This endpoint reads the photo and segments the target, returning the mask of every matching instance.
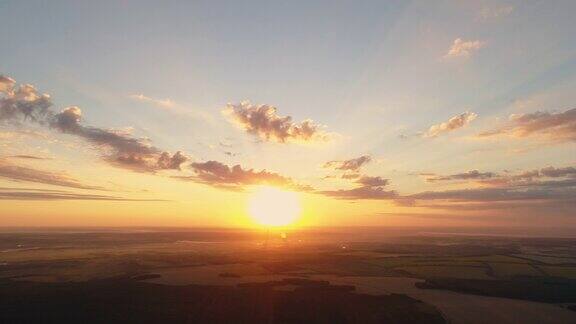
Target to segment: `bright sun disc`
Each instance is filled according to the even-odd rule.
[[[298,194],[293,192],[285,191],[271,187],[263,187],[254,193],[249,202],[249,210],[250,214],[259,224],[267,226],[284,226],[293,223],[298,217],[300,213],[300,203]]]

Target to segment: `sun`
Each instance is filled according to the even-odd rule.
[[[299,197],[297,193],[283,190],[272,187],[261,187],[251,196],[249,203],[249,212],[256,222],[265,226],[286,226],[296,221],[300,215],[301,210]]]

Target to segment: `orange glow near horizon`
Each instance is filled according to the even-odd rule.
[[[297,193],[289,191],[285,191],[277,188],[262,186],[254,193],[250,199],[248,208],[249,213],[256,223],[268,227],[274,227],[290,225],[297,221],[301,213],[301,207],[300,198]]]

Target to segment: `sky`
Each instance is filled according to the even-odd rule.
[[[413,226],[576,227],[576,53],[575,1],[142,1],[0,1],[0,226],[189,226],[254,227],[248,206],[251,196],[265,185],[296,192],[303,212],[297,223],[303,226]]]

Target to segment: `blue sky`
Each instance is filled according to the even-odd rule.
[[[455,174],[475,170],[494,172],[518,172],[550,166],[571,167],[576,161],[573,140],[541,140],[537,135],[518,138],[478,138],[478,134],[505,124],[511,114],[531,114],[539,111],[561,113],[573,108],[576,97],[575,1],[157,1],[1,1],[0,10],[1,73],[50,94],[56,111],[72,106],[81,106],[83,121],[96,127],[122,129],[129,126],[134,136],[150,138],[154,145],[169,151],[185,151],[196,161],[216,160],[229,165],[240,164],[248,168],[273,170],[321,188],[344,187],[350,184],[322,182],[322,163],[368,155],[374,160],[364,171],[391,179],[394,189],[404,194],[414,194],[424,188],[434,190],[461,188],[464,184],[423,182],[415,173]],[[221,112],[227,104],[245,101],[277,107],[279,116],[291,116],[296,123],[308,118],[326,127],[322,130],[335,136],[333,141],[324,145],[297,145],[265,142],[231,124]],[[477,117],[454,129],[428,139],[424,136],[429,128],[468,111]],[[49,146],[68,160],[78,158],[78,153],[61,149]],[[18,153],[13,145],[10,152]]]

